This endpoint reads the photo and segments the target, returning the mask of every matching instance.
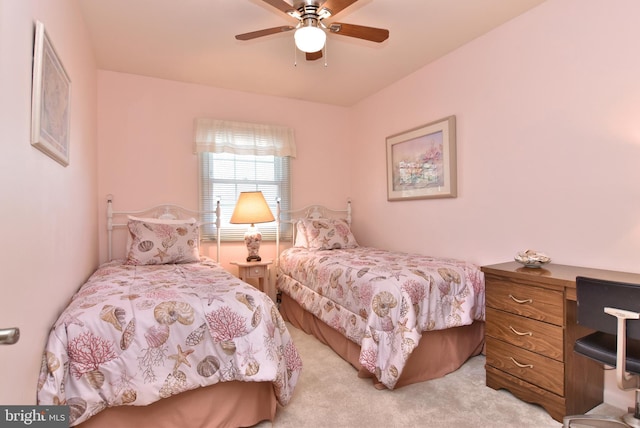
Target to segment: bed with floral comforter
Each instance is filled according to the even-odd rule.
[[[234,277],[215,262],[203,257],[200,262],[179,264],[133,265],[115,261],[102,265],[78,291],[52,328],[45,349],[38,385],[38,405],[66,404],[70,406],[71,425],[79,424],[108,407],[123,405],[143,406],[188,390],[227,381],[271,382],[279,404],[286,405],[291,398],[302,367],[301,360],[278,311],[268,296]]]
[[[347,225],[340,222],[308,221],[306,241],[282,252],[279,258],[280,273],[277,284],[279,290],[324,323],[360,346],[359,363],[389,389],[393,389],[424,332],[450,329],[484,320],[484,277],[479,267],[463,261],[359,247],[351,235]],[[316,246],[312,244],[313,239],[320,241]]]

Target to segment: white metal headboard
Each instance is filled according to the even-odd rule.
[[[174,204],[164,204],[155,206],[147,209],[135,211],[113,211],[113,195],[107,195],[107,217],[108,249],[108,260],[112,261],[112,238],[113,230],[117,228],[127,228],[127,215],[165,219],[179,219],[196,218],[200,226],[207,224],[216,224],[216,260],[220,262],[220,249],[221,245],[220,236],[220,225],[221,221],[220,210],[220,200],[216,200],[216,207],[215,211],[198,211],[190,210]],[[213,216],[214,221],[205,221],[204,219],[209,216]]]
[[[298,220],[303,219],[338,218],[346,220],[347,224],[351,227],[352,216],[351,199],[347,200],[347,208],[342,210],[331,209],[321,205],[314,204],[300,209],[292,210],[281,210],[280,201],[278,198],[277,203],[276,232],[276,265],[280,252],[280,236],[282,224],[291,224],[292,228],[292,237],[291,241],[295,243],[295,236],[296,230],[295,225]]]

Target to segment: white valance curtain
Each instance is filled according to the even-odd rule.
[[[296,158],[296,150],[293,129],[281,126],[249,123],[202,118],[197,118],[195,122],[195,136],[194,153],[212,152],[217,153],[231,153],[239,155],[274,156]]]

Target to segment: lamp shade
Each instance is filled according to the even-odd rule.
[[[248,224],[263,223],[275,221],[275,219],[261,191],[253,191],[251,192],[241,192],[230,220],[230,224]]]
[[[294,34],[295,43],[298,49],[307,53],[317,52],[323,49],[326,39],[326,32],[317,26],[304,26],[297,29]]]

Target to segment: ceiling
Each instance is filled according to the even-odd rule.
[[[238,41],[233,37],[237,34],[286,25],[296,25],[297,20],[260,0],[78,0],[89,31],[99,69],[250,92],[345,106],[350,106],[490,30],[540,4],[545,0],[360,0],[323,22],[340,22],[389,29],[390,38],[381,44],[328,33],[325,57],[315,61],[306,61],[303,53],[295,50],[292,31],[272,35],[248,41]]]

